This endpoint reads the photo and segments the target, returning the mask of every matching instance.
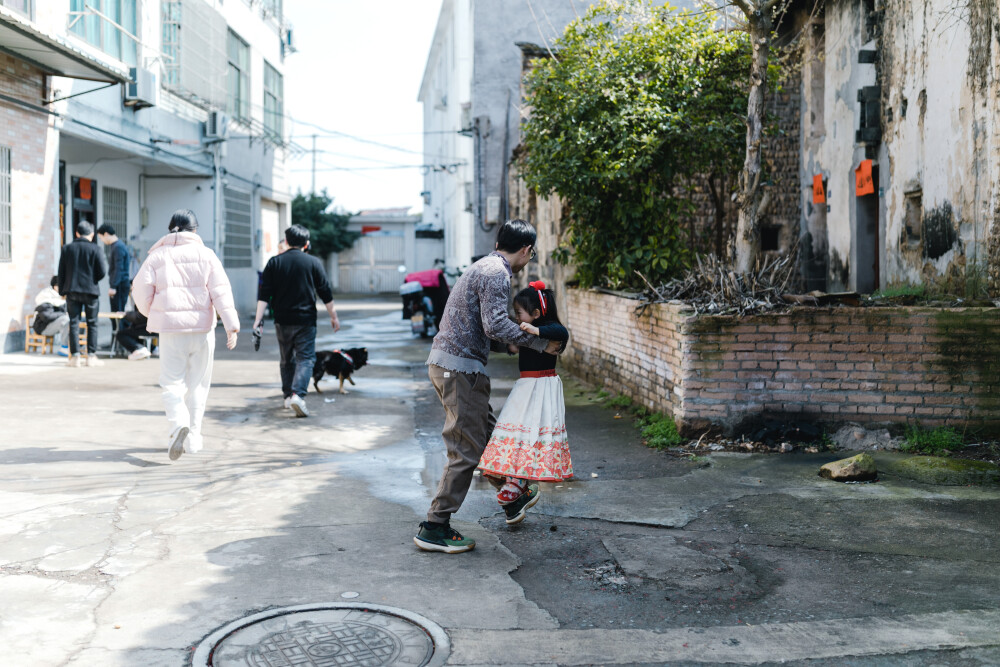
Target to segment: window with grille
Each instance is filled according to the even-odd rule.
[[[137,65],[137,43],[135,37],[137,29],[137,0],[70,0],[69,30],[100,50],[132,66]]]
[[[250,117],[249,107],[250,95],[249,63],[250,53],[249,45],[234,32],[230,30],[228,34],[228,100],[227,109],[232,118],[239,121],[248,121]]]
[[[12,262],[12,238],[11,185],[11,148],[0,145],[0,262]]]
[[[173,87],[180,85],[181,66],[180,57],[181,2],[177,0],[162,0],[161,5],[162,35],[161,45],[163,53],[167,57],[163,61],[164,86]]]
[[[102,190],[103,208],[103,223],[111,225],[115,230],[116,235],[123,240],[128,238],[127,233],[127,190],[115,188],[105,186]]]
[[[228,38],[228,29],[224,16],[203,0],[162,0],[160,4],[161,32],[161,46],[163,53],[163,87],[205,109],[222,109],[228,107],[228,60],[227,56]]]
[[[225,234],[223,248],[223,264],[225,268],[247,268],[252,267],[252,236],[253,230],[252,203],[251,194],[228,187],[223,187],[225,223]]]
[[[283,123],[283,77],[275,68],[265,61],[264,66],[264,124],[267,131],[278,139],[282,137]]]

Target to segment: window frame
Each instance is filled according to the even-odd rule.
[[[142,12],[141,0],[70,0],[69,33],[110,56],[133,67],[138,67],[139,52],[137,38],[140,17]],[[86,10],[86,5],[91,5],[111,20],[122,26],[121,30],[107,20],[95,14],[78,14]]]
[[[23,4],[25,8],[23,9],[17,7],[12,4],[13,0],[0,0],[0,5],[32,21],[35,21],[35,8],[36,0],[23,0],[18,4]]]
[[[251,53],[249,43],[229,27],[227,34],[227,111],[232,119],[247,124],[250,120],[250,63]],[[238,61],[242,59],[242,63],[234,62],[234,58]]]
[[[283,93],[283,74],[274,67],[265,58],[264,63],[264,80],[263,119],[265,130],[278,140],[282,139],[283,135],[284,102]],[[274,87],[275,82],[277,86],[277,93]]]

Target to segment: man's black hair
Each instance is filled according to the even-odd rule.
[[[521,219],[515,219],[504,222],[500,227],[497,234],[497,249],[502,251],[511,253],[516,252],[526,246],[534,246],[536,241],[537,235],[535,228],[529,223]]]
[[[94,233],[94,227],[89,221],[83,220],[78,222],[75,228],[75,233],[81,237],[85,237],[90,235]]]
[[[193,232],[197,230],[198,226],[198,221],[193,211],[186,209],[179,209],[173,213],[168,226],[169,232]]]
[[[295,223],[285,230],[285,238],[290,248],[304,248],[310,239],[310,233],[308,229]]]
[[[115,228],[111,225],[106,223],[97,228],[97,235],[103,235],[107,234],[110,235],[117,235]]]
[[[58,275],[53,275],[50,281],[50,287],[56,287],[58,284]]]

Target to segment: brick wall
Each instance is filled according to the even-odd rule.
[[[57,267],[60,248],[58,217],[57,167],[58,161],[58,134],[52,126],[49,115],[0,99],[0,145],[10,148],[12,173],[11,192],[12,261],[0,261],[0,353],[23,349],[24,316],[33,311],[35,295],[48,284]],[[45,97],[44,73],[9,55],[0,53],[0,93],[39,106]]]
[[[688,435],[709,428],[733,432],[746,422],[765,417],[833,422],[899,422],[979,428],[1000,434],[1000,342],[994,334],[1000,322],[999,309],[863,308],[800,309],[781,315],[761,315],[744,318],[697,316],[681,305],[657,304],[640,316],[635,313],[637,301],[591,291],[569,290],[564,320],[570,329],[572,344],[563,361],[570,372],[613,393],[628,395],[644,406],[671,414]]]

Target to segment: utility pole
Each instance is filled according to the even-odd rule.
[[[315,195],[316,191],[316,145],[317,135],[313,133],[312,138],[312,177],[311,194]]]

